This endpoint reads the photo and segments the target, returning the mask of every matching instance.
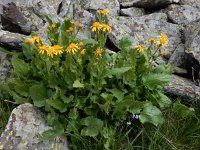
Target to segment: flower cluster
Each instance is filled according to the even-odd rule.
[[[92,26],[91,25],[91,30],[94,32],[100,32],[98,31],[108,32],[112,32],[112,28],[108,25],[106,24],[102,24],[99,22],[94,22]]]
[[[55,55],[59,55],[63,53],[63,47],[62,47],[59,45],[49,46],[43,45],[39,47],[39,53],[41,54],[45,54],[46,52],[48,56],[53,57]]]
[[[109,10],[107,9],[103,10],[97,10],[97,12],[99,15],[106,16],[109,14]]]
[[[166,35],[165,34],[161,34],[160,37],[159,35],[157,40],[153,39],[155,38],[151,38],[147,41],[152,44],[157,44],[158,48],[162,47],[163,49],[165,45],[167,45],[169,40],[168,39]],[[144,47],[141,45],[139,44],[135,46],[135,50],[136,48],[139,52],[143,52],[144,51]]]
[[[38,36],[33,36],[32,38],[28,38],[24,39],[24,42],[26,43],[35,44],[33,43],[40,44],[41,44],[41,38]]]

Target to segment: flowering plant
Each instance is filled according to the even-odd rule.
[[[43,133],[42,138],[47,138],[59,136],[64,133],[71,134],[77,133],[86,136],[95,137],[102,136],[105,140],[105,149],[111,148],[114,141],[114,137],[118,127],[130,120],[132,115],[137,115],[141,123],[150,123],[157,126],[163,122],[161,109],[170,105],[171,101],[163,93],[163,86],[170,81],[170,75],[171,71],[169,66],[160,65],[155,68],[152,67],[151,62],[160,51],[160,50],[167,42],[167,37],[163,35],[157,40],[151,39],[147,48],[137,44],[135,48],[131,48],[132,43],[129,39],[125,38],[120,41],[119,46],[121,50],[118,54],[112,53],[106,50],[105,45],[108,33],[112,32],[112,28],[108,25],[108,10],[100,10],[97,13],[99,21],[92,24],[91,29],[95,34],[94,39],[85,39],[81,40],[76,37],[83,26],[77,22],[74,22],[69,19],[62,23],[54,23],[48,18],[49,23],[48,34],[49,44],[43,42],[40,37],[35,35],[30,38],[24,40],[23,49],[23,53],[19,53],[13,56],[12,63],[15,77],[10,80],[10,92],[16,102],[21,103],[31,102],[32,103],[46,112],[47,124],[54,128]],[[157,47],[156,51],[153,51],[152,47]]]

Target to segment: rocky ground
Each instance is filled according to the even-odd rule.
[[[170,54],[160,59],[157,63],[170,63],[174,65],[174,73],[172,82],[165,88],[166,92],[171,95],[188,99],[189,103],[200,100],[199,74],[200,68],[199,61],[200,63],[200,0],[130,0],[45,0],[0,0],[0,46],[6,48],[11,51],[14,50],[21,50],[22,38],[29,36],[32,31],[37,32],[41,37],[45,38],[46,33],[44,31],[45,27],[48,26],[45,16],[49,16],[53,21],[63,21],[66,17],[70,17],[76,20],[79,19],[83,22],[84,28],[88,29],[95,20],[95,11],[99,9],[109,9],[110,11],[109,23],[113,30],[113,32],[109,34],[109,38],[107,44],[108,48],[117,52],[119,40],[126,35],[132,39],[134,45],[151,37],[155,37],[161,33],[165,33],[169,39],[169,44],[163,50]],[[0,56],[0,76],[1,78],[9,75],[10,68],[8,66],[8,60],[5,53],[1,51]],[[0,141],[5,144],[5,137],[9,134],[6,130]],[[16,134],[20,130],[17,128],[13,129]],[[84,33],[79,36],[84,38]]]

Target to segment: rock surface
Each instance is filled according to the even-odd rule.
[[[45,123],[44,114],[42,113],[31,104],[26,103],[19,106],[13,110],[11,114],[7,125],[5,130],[2,134],[0,140],[0,149],[7,150],[28,150],[26,149],[33,150],[50,150],[54,149],[63,150],[68,150],[68,144],[67,139],[63,137],[59,139],[43,141],[39,140],[39,134],[51,128],[45,125]]]
[[[200,13],[199,9],[196,8],[188,5],[172,5],[169,7],[169,11],[167,13],[168,17],[173,23],[177,24],[184,25],[184,26],[191,22],[196,20],[200,18]]]
[[[139,17],[145,15],[145,10],[141,8],[131,7],[132,8],[122,9],[121,8],[120,15],[124,16],[133,17]]]
[[[124,7],[137,6],[135,7],[149,8],[147,9],[161,7],[163,6],[166,6],[173,3],[177,3],[181,0],[119,0],[120,4]]]
[[[191,80],[174,75],[172,76],[172,80],[169,85],[165,87],[165,91],[169,94],[173,96],[175,96],[179,98],[184,98],[188,100],[188,101],[192,100],[190,101],[199,101],[200,99],[200,87],[193,84],[195,83],[191,81]]]
[[[3,46],[9,48],[10,50],[14,50],[19,49],[20,51],[22,47],[21,45],[24,37],[25,39],[27,36],[21,34],[8,32],[9,31],[0,30],[0,46]]]
[[[197,20],[191,23],[186,27],[185,32],[185,46],[186,52],[190,54],[199,62],[200,62],[200,19],[198,20]]]
[[[119,41],[122,37],[126,36],[130,37],[133,42],[133,46],[140,43],[139,42],[139,41],[143,41],[144,42],[140,44],[144,44],[149,38],[155,38],[162,33],[165,33],[169,38],[169,44],[165,47],[165,51],[170,52],[168,53],[173,53],[175,49],[178,45],[182,43],[181,38],[180,28],[178,25],[172,24],[167,22],[167,18],[166,14],[162,13],[153,13],[155,14],[145,15],[147,16],[128,18],[128,19],[124,17],[113,17],[109,19],[109,22],[113,29],[113,32],[109,34],[109,37],[113,43],[117,46],[118,46]]]

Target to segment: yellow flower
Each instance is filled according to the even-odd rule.
[[[34,39],[32,38],[28,38],[24,39],[24,41],[25,43],[29,43],[33,44],[34,43]]]
[[[147,41],[152,44],[155,43],[155,39],[153,38],[151,38]]]
[[[54,29],[55,27],[56,29],[56,24],[54,23],[48,26],[49,31],[50,30]]]
[[[39,36],[33,36],[33,40],[37,43],[41,43],[41,40]]]
[[[144,47],[140,45],[136,45],[135,48],[136,49],[140,52],[143,52],[144,51]]]
[[[92,26],[91,27],[92,31],[95,32],[101,30],[102,26],[99,22],[94,22]]]
[[[51,49],[54,49],[54,53],[55,55],[59,55],[63,53],[63,47],[62,47],[59,45],[55,45],[51,47],[53,48]]]
[[[44,45],[43,45],[39,47],[39,52],[40,54],[44,54],[46,52],[49,47]]]
[[[71,27],[67,30],[65,31],[68,32],[68,33],[73,31],[74,29],[75,28]]]
[[[99,48],[97,48],[95,52],[95,54],[98,58],[99,55],[101,58],[103,51],[103,49]]]
[[[86,51],[87,50],[83,49],[80,51],[80,53],[82,56],[85,55]]]
[[[109,10],[107,9],[103,9],[105,10],[97,10],[97,13],[102,15],[103,16],[107,16],[109,14]]]
[[[165,34],[161,34],[159,37],[159,40],[157,42],[158,45],[164,47],[167,43],[168,45],[168,39],[166,35]]]
[[[81,47],[85,46],[83,45],[85,44],[81,41],[82,42],[79,42],[78,46]]]
[[[79,29],[83,29],[83,25],[81,24],[79,24],[78,27]]]
[[[112,32],[112,28],[108,25],[106,24],[102,24],[102,28],[101,26],[102,30],[102,31],[107,32]]]
[[[79,48],[77,44],[73,43],[72,43],[67,47],[66,51],[69,53],[72,53],[73,55],[76,51],[77,53],[77,51]]]
[[[53,57],[53,56],[55,53],[54,49],[52,48],[54,47],[48,47],[46,50],[48,56]]]

